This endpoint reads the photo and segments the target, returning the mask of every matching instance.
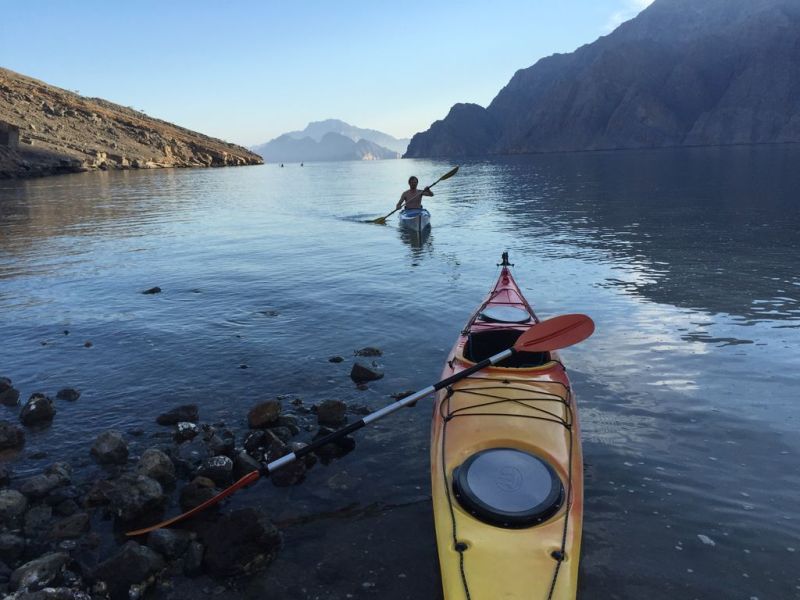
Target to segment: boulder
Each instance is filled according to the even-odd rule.
[[[30,477],[22,481],[18,490],[31,500],[36,500],[44,498],[50,494],[55,489],[65,483],[64,479],[56,474],[38,474]]]
[[[6,420],[0,420],[0,451],[8,449],[20,449],[24,444],[25,438],[23,430],[17,426]]]
[[[9,489],[0,490],[0,523],[7,525],[13,524],[23,515],[28,505],[26,497],[20,491]]]
[[[8,406],[15,406],[18,404],[19,396],[19,391],[14,388],[10,379],[4,377],[0,377],[0,404]]]
[[[126,463],[128,456],[128,446],[121,432],[112,430],[100,434],[96,439],[90,451],[95,460],[102,464],[122,464]]]
[[[258,460],[257,460],[244,451],[240,451],[233,459],[233,477],[237,480],[253,471],[260,471],[261,465]]]
[[[218,455],[209,458],[204,461],[198,471],[198,475],[210,479],[219,487],[227,487],[232,483],[233,471],[233,462],[228,456]]]
[[[115,481],[107,495],[112,513],[121,521],[130,521],[147,514],[162,509],[168,499],[164,496],[162,486],[155,480],[143,475],[125,474]]]
[[[251,408],[248,414],[248,424],[251,429],[258,429],[267,427],[276,423],[280,415],[281,407],[281,403],[279,399],[272,399],[261,403]]]
[[[184,574],[189,577],[201,574],[203,557],[204,557],[205,549],[201,543],[197,541],[190,542],[183,558],[184,568]]]
[[[153,550],[134,541],[127,541],[120,550],[96,567],[93,572],[94,579],[105,582],[112,600],[128,600],[129,598],[140,597],[138,593],[132,594],[131,586],[136,586],[137,591],[142,590],[147,584],[150,578],[164,568],[164,562],[161,556]]]
[[[194,439],[200,432],[200,429],[196,423],[185,421],[177,423],[175,432],[173,438],[176,442],[180,443]]]
[[[356,444],[355,439],[350,436],[345,436],[332,442],[325,444],[314,452],[324,461],[341,457],[354,449]],[[320,427],[318,431],[313,438],[314,441],[331,434],[334,431],[326,427]]]
[[[181,443],[173,455],[173,459],[178,475],[187,478],[193,476],[204,460],[209,457],[209,451],[201,438],[197,437],[189,441]]]
[[[157,481],[164,487],[169,487],[174,485],[176,477],[175,471],[175,467],[171,459],[161,450],[154,448],[148,448],[142,455],[137,466],[137,473],[151,478]]]
[[[213,481],[205,477],[196,477],[194,480],[182,488],[179,497],[179,502],[182,511],[186,512],[198,506],[218,493]]]
[[[26,426],[45,426],[51,423],[56,413],[52,400],[48,397],[39,393],[34,393],[29,399],[23,407],[20,413],[20,421]]]
[[[81,394],[80,391],[73,388],[63,388],[56,393],[56,399],[61,400],[71,401],[75,401],[79,399]]]
[[[265,566],[274,559],[281,544],[280,534],[264,513],[253,508],[246,508],[225,515],[204,532],[203,538],[206,548],[203,564],[211,575],[225,577],[251,573]]]
[[[46,505],[38,504],[29,508],[24,518],[24,523],[23,530],[25,534],[29,539],[43,537],[45,533],[51,529],[52,521],[52,507]]]
[[[147,546],[151,548],[169,560],[175,560],[185,553],[191,541],[193,534],[187,531],[176,529],[164,528],[149,533],[147,539]]]
[[[326,425],[337,426],[345,423],[346,419],[345,414],[348,406],[343,402],[339,400],[325,400],[316,407],[318,421],[320,425]]]
[[[57,581],[69,559],[69,555],[62,552],[48,554],[24,564],[18,568],[12,573],[9,584],[10,590],[26,589],[30,591],[36,591],[49,586]]]
[[[211,455],[223,455],[231,457],[234,455],[235,445],[235,435],[229,430],[216,431],[212,428],[208,427],[203,433],[203,440]]]
[[[50,537],[57,540],[77,538],[90,529],[90,519],[88,513],[83,512],[79,512],[59,520],[54,523],[50,532]]]
[[[181,422],[189,422],[196,423],[199,419],[199,413],[197,405],[191,404],[186,405],[182,405],[172,409],[169,411],[158,416],[156,422],[161,425],[176,425]]]
[[[23,537],[15,534],[6,532],[7,533],[0,533],[0,560],[7,563],[12,563],[22,556],[25,549],[25,541]]]
[[[363,383],[369,381],[377,380],[383,378],[384,374],[380,371],[372,367],[356,362],[353,366],[351,370],[350,376],[353,381],[357,383]]]
[[[375,357],[382,356],[382,351],[375,347],[364,347],[354,352],[355,356],[370,357]]]

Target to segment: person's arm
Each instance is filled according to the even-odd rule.
[[[396,210],[400,209],[402,206],[405,200],[405,193],[402,193],[400,199],[396,205]]]
[[[429,187],[425,187],[422,193],[423,196],[434,196],[434,194],[430,189]]]

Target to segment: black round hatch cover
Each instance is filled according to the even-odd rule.
[[[500,527],[513,528],[524,528],[542,523],[559,511],[564,499],[564,490],[560,479],[551,465],[533,454],[512,448],[494,448],[481,451],[471,456],[453,472],[453,487],[455,495],[462,507],[481,521]]]
[[[510,306],[492,306],[483,310],[480,314],[481,319],[485,321],[509,323],[525,323],[531,320],[531,315],[525,310]]]

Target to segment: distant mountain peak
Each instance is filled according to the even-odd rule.
[[[251,148],[255,152],[261,155],[265,160],[273,162],[288,162],[324,160],[368,160],[398,158],[406,151],[409,139],[398,139],[377,130],[359,128],[338,119],[331,118],[318,121],[311,121],[304,130],[288,132],[268,142]]]

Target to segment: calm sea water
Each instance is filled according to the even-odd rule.
[[[800,599],[800,398],[800,170],[800,148],[785,147],[603,153],[522,157],[463,163],[457,176],[434,187],[432,232],[422,240],[400,233],[393,216],[385,227],[361,222],[390,212],[412,173],[429,183],[450,169],[451,163],[416,160],[250,167],[241,169],[98,173],[0,184],[0,376],[10,377],[23,396],[73,386],[83,391],[77,403],[60,402],[52,427],[28,434],[26,447],[13,464],[17,477],[37,471],[57,459],[70,459],[87,478],[95,469],[87,453],[95,435],[110,428],[145,431],[131,446],[138,453],[154,441],[156,414],[183,402],[199,403],[203,422],[224,422],[242,433],[250,405],[280,394],[300,397],[306,406],[331,397],[374,409],[391,401],[390,394],[435,382],[458,331],[494,281],[501,252],[509,250],[517,279],[541,317],[584,311],[598,322],[595,337],[563,353],[577,390],[583,430],[586,498],[580,598]],[[429,404],[422,403],[357,434],[358,448],[342,460],[314,468],[302,485],[285,489],[263,483],[234,497],[230,507],[257,505],[267,509],[284,530],[285,547],[268,572],[238,584],[231,597],[435,599],[439,593],[428,475]],[[348,377],[354,350],[366,346],[381,347],[386,377],[359,392]],[[200,579],[158,593],[169,597],[214,584]],[[16,411],[0,406],[0,418],[16,419]],[[159,296],[139,293],[154,285],[163,288]],[[327,361],[332,354],[347,358],[341,365]]]

